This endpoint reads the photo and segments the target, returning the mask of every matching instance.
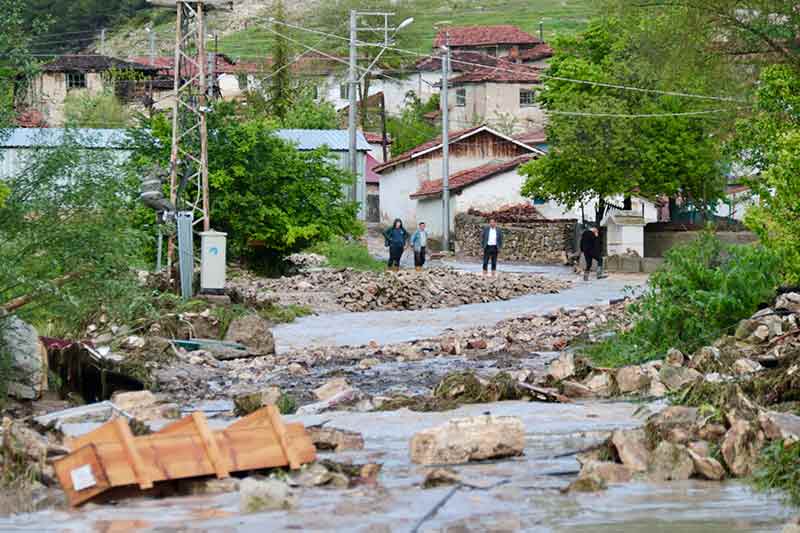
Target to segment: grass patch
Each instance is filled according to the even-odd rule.
[[[312,309],[307,306],[294,304],[284,305],[271,305],[258,311],[259,315],[271,322],[276,323],[289,323],[294,321],[295,319],[313,314]]]
[[[350,268],[363,271],[372,271],[379,272],[385,270],[385,263],[376,259],[371,256],[366,246],[359,242],[349,241],[339,238],[330,241],[316,245],[310,251],[325,256],[328,260],[329,266],[336,268]]]
[[[800,441],[789,444],[782,441],[775,441],[762,450],[758,466],[753,476],[753,481],[756,487],[761,490],[780,490],[784,492],[788,501],[795,506],[800,506]]]

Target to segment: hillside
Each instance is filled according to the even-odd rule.
[[[435,32],[434,23],[448,21],[451,25],[514,24],[531,33],[538,34],[540,20],[543,24],[544,36],[547,41],[558,35],[569,34],[581,29],[595,11],[594,0],[490,0],[483,1],[434,0],[411,0],[394,9],[387,1],[387,9],[411,15],[416,21],[399,35],[401,46],[419,52],[429,52]],[[233,13],[212,13],[209,19],[209,36],[217,35],[217,42],[210,36],[209,47],[218,46],[218,50],[240,60],[257,61],[269,55],[273,36],[265,27],[272,3],[259,0],[242,0]],[[149,51],[149,37],[145,29],[148,25],[155,30],[157,55],[171,51],[174,41],[174,23],[164,10],[150,10],[149,17],[141,17],[114,30],[107,41],[107,52],[117,55],[147,55]],[[332,19],[324,17],[334,11],[325,4],[302,2],[286,2],[289,18],[294,24],[343,36],[347,35],[347,13],[345,7],[335,23],[325,22]],[[282,32],[303,43],[329,52],[336,51],[341,43],[332,38],[325,39],[312,33],[283,28]],[[302,51],[302,46],[294,45],[298,51]]]

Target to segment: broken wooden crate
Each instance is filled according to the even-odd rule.
[[[284,425],[277,407],[269,405],[235,422],[222,431],[211,431],[204,413],[196,412],[150,435],[134,437],[125,418],[116,418],[87,434],[64,442],[72,453],[54,463],[55,471],[71,505],[77,506],[114,487],[137,485],[142,490],[152,488],[155,482],[200,476],[213,475],[223,479],[233,472],[285,466],[295,469],[316,459],[315,447],[301,422]]]

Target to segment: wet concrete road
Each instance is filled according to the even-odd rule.
[[[778,532],[794,513],[775,496],[753,492],[746,484],[735,482],[718,483],[695,481],[655,484],[641,482],[611,486],[607,491],[590,494],[561,494],[560,490],[576,477],[578,465],[572,453],[598,443],[613,429],[640,426],[643,415],[635,414],[642,405],[619,402],[557,404],[503,402],[492,404],[474,405],[443,413],[416,413],[404,410],[384,413],[334,412],[318,416],[288,417],[309,424],[329,420],[328,425],[362,432],[365,438],[365,450],[327,456],[339,461],[383,463],[378,486],[348,489],[322,488],[298,490],[296,509],[243,515],[239,513],[238,493],[153,500],[149,498],[122,500],[115,506],[90,504],[78,511],[46,511],[0,519],[1,531],[124,531],[285,531],[410,532],[416,529],[426,532],[541,531],[622,532],[645,533],[672,532]],[[419,486],[428,468],[410,463],[407,443],[416,431],[441,424],[453,417],[478,415],[489,410],[496,415],[520,415],[526,428],[525,456],[501,461],[466,464],[453,467],[466,482],[486,490],[462,488],[430,519],[421,524],[422,518],[452,490],[452,486],[425,490]]]
[[[508,265],[501,267],[510,271],[538,273],[552,277],[575,280],[572,287],[557,294],[533,294],[510,300],[467,305],[451,308],[411,311],[376,311],[357,313],[341,313],[304,317],[292,323],[279,326],[273,329],[278,353],[320,346],[355,346],[364,345],[374,340],[380,344],[395,343],[433,337],[443,334],[447,329],[460,330],[483,326],[492,326],[499,321],[526,315],[550,312],[562,307],[568,309],[606,303],[629,294],[628,288],[641,289],[646,281],[644,276],[627,276],[615,275],[603,280],[581,281],[567,267]],[[455,267],[463,270],[478,271],[481,265],[459,263]]]

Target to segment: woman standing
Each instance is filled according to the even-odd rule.
[[[404,228],[401,220],[399,218],[394,221],[393,226],[384,231],[385,242],[385,246],[389,247],[389,251],[390,257],[388,263],[388,267],[396,271],[399,270],[401,258],[408,239],[408,233]]]

